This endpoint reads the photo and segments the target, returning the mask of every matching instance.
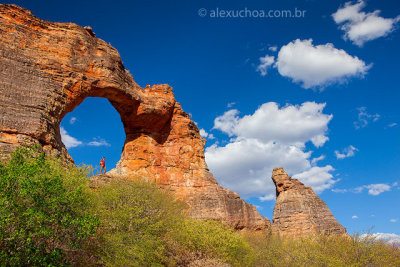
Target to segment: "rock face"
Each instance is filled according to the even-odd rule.
[[[273,215],[272,233],[278,234],[282,236],[290,236],[295,237],[316,234],[323,234],[328,235],[343,234],[347,233],[346,229],[338,223],[327,206],[324,201],[317,196],[311,187],[307,187],[297,179],[293,179],[287,175],[283,168],[274,168],[272,176],[272,179],[276,187],[276,200]]]
[[[165,84],[150,86],[143,88],[136,84],[131,75],[124,67],[117,50],[103,40],[96,38],[91,28],[84,28],[72,23],[54,23],[37,18],[29,11],[14,5],[0,5],[0,155],[6,155],[22,143],[40,143],[48,153],[70,158],[60,136],[60,122],[65,115],[73,110],[87,97],[103,97],[109,100],[120,115],[126,135],[121,159],[116,168],[109,174],[123,176],[132,179],[153,179],[160,185],[169,188],[188,203],[191,216],[198,218],[218,219],[224,221],[238,229],[270,229],[270,222],[256,211],[255,207],[241,200],[237,194],[219,186],[207,167],[204,157],[204,140],[195,124],[175,100],[171,87]]]

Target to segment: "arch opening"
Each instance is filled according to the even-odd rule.
[[[108,98],[100,97],[86,97],[62,118],[60,125],[61,140],[67,149],[69,154],[73,159],[76,165],[86,164],[94,166],[94,174],[100,172],[99,160],[105,155],[106,159],[107,172],[116,167],[117,162],[120,160],[126,138],[126,135],[120,114]]]

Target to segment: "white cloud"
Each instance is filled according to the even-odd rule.
[[[313,158],[311,162],[312,164],[313,165],[314,165],[318,162],[325,159],[325,155],[322,155],[316,158]]]
[[[66,130],[62,127],[60,127],[60,130],[62,142],[63,142],[67,149],[75,147],[84,145],[100,147],[98,146],[111,146],[107,141],[101,138],[94,138],[94,140],[88,143],[85,143],[81,141],[76,138],[69,135]]]
[[[399,235],[392,233],[374,233],[370,234],[364,234],[359,237],[364,238],[366,238],[371,237],[378,240],[383,240],[390,244],[399,244],[400,246],[400,235]]]
[[[285,145],[269,142],[265,143],[253,138],[236,138],[229,143],[223,146],[214,145],[206,148],[206,161],[211,171],[222,185],[240,194],[245,197],[252,196],[259,196],[275,192],[275,188],[270,178],[272,173],[272,169],[277,166],[284,166],[289,173],[300,172],[310,167],[308,159],[310,154],[295,146]]]
[[[337,10],[332,16],[334,20],[337,24],[342,24],[341,28],[345,33],[344,38],[349,39],[355,44],[361,47],[365,42],[386,36],[394,30],[396,23],[400,20],[400,16],[393,18],[384,18],[379,16],[381,10],[376,10],[370,13],[366,13],[361,11],[365,6],[364,0],[360,0],[355,3],[348,2],[342,7]]]
[[[306,40],[298,39],[282,47],[279,52],[275,66],[278,68],[279,73],[283,76],[291,78],[295,82],[302,83],[303,88],[323,87],[336,82],[341,82],[345,81],[349,78],[355,76],[363,77],[367,72],[371,65],[366,65],[366,63],[358,58],[350,55],[345,51],[341,49],[336,49],[333,44],[329,43],[315,46],[312,43],[312,39]]]
[[[368,190],[368,194],[371,195],[376,196],[384,192],[389,191],[396,185],[393,184],[392,186],[387,184],[372,184],[368,185],[365,185],[357,187],[350,189],[333,189],[330,191],[337,193],[344,193],[348,192],[355,193],[360,193],[364,191],[364,189],[367,189]]]
[[[339,189],[335,188],[331,190],[332,192],[339,193],[345,193],[349,191],[346,189]]]
[[[365,127],[371,122],[375,122],[379,120],[380,116],[379,114],[369,114],[366,107],[359,107],[358,109],[357,107],[358,113],[358,120],[354,122],[354,125],[356,129],[364,128]]]
[[[247,138],[254,138],[265,143],[270,141],[299,146],[304,146],[304,143],[311,141],[316,147],[320,147],[329,139],[326,134],[328,128],[327,125],[333,116],[325,114],[322,111],[326,105],[325,103],[320,104],[313,102],[305,102],[301,105],[288,105],[281,108],[274,102],[269,102],[262,105],[251,115],[247,115],[240,118],[239,111],[235,109],[227,111],[223,115],[216,118],[214,122],[214,129],[218,129],[227,134],[231,137],[235,136]]]
[[[69,122],[71,125],[75,123],[77,120],[77,118],[75,117],[71,117],[69,121]]]
[[[342,153],[337,150],[336,149],[335,154],[337,159],[342,159],[350,157],[353,157],[355,155],[355,151],[358,151],[358,149],[351,145],[345,148],[344,148]]]
[[[259,199],[261,202],[273,200],[275,199],[275,194],[271,193],[266,195],[265,195],[261,197],[259,197]]]
[[[268,68],[270,68],[273,64],[275,61],[275,60],[274,56],[265,55],[265,57],[261,57],[259,58],[260,62],[256,69],[259,73],[260,71],[261,76],[265,76],[267,73]]]
[[[214,125],[213,129],[218,129],[225,133],[226,133],[230,136],[234,135],[233,129],[234,131],[234,127],[238,122],[238,117],[239,111],[235,109],[231,109],[233,110],[226,111],[222,116],[217,117],[214,121]]]
[[[353,215],[352,218],[353,219],[357,219],[360,218],[356,215]]]
[[[336,182],[333,178],[333,174],[329,173],[335,169],[330,165],[328,165],[324,167],[319,167],[315,166],[301,173],[295,175],[292,177],[298,179],[308,186],[311,186],[315,192],[320,193],[329,188]]]
[[[390,185],[384,184],[370,184],[372,185],[367,185],[366,187],[368,190],[368,194],[373,195],[378,195],[386,191],[390,191],[391,187]]]
[[[387,126],[389,127],[394,127],[398,125],[397,123],[392,123]]]
[[[276,52],[278,48],[277,46],[270,46],[268,49],[273,52]]]
[[[97,147],[102,146],[108,146],[106,147],[112,146],[105,140],[100,138],[96,138],[96,139],[88,143],[88,146],[93,146]]]
[[[214,135],[207,132],[203,129],[198,130],[200,131],[200,135],[204,138],[213,139],[215,138]]]
[[[66,130],[62,127],[60,127],[60,130],[62,142],[63,142],[67,149],[79,146],[83,144],[82,142],[73,137],[68,134]]]
[[[281,108],[274,102],[262,104],[253,114],[240,117],[237,109],[229,110],[214,120],[214,129],[219,129],[231,138],[227,144],[223,145],[214,144],[206,149],[206,161],[211,171],[222,185],[235,191],[245,197],[255,196],[267,201],[275,192],[275,187],[270,178],[274,167],[282,165],[289,174],[294,174],[307,185],[313,186],[316,191],[321,192],[333,184],[333,177],[329,172],[334,170],[331,166],[319,167],[312,167],[310,162],[311,152],[305,150],[305,144],[311,142],[316,146],[322,146],[326,139],[327,125],[333,116],[322,113],[326,104],[318,104],[314,102],[306,102],[301,105],[288,105]],[[314,138],[320,136],[322,138]]]
[[[390,222],[394,223],[398,221],[397,219],[390,219]]]

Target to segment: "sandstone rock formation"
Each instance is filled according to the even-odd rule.
[[[338,223],[327,206],[324,201],[317,196],[311,187],[307,187],[297,179],[293,179],[287,175],[283,168],[274,168],[272,176],[272,179],[276,187],[276,201],[273,214],[272,232],[284,236],[302,236],[316,234],[334,235],[335,234],[347,234],[346,229]]]
[[[191,216],[198,218],[218,219],[226,222],[238,229],[269,229],[271,223],[256,211],[255,207],[241,200],[237,194],[219,186],[207,167],[204,157],[204,140],[195,124],[175,100],[171,87],[165,84],[142,88],[133,80],[132,76],[124,67],[117,50],[103,40],[96,38],[92,30],[72,23],[54,23],[37,18],[29,11],[14,5],[0,5],[0,154],[5,155],[22,143],[40,143],[48,153],[68,157],[68,153],[60,138],[60,122],[65,115],[76,107],[87,97],[106,97],[119,113],[126,133],[126,138],[121,158],[116,169],[112,173],[132,179],[140,178],[153,179],[161,186],[168,187],[189,204]]]

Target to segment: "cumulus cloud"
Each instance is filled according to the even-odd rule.
[[[369,114],[366,107],[359,107],[358,109],[357,107],[358,113],[358,120],[353,123],[355,128],[358,129],[366,127],[370,122],[375,122],[379,120],[380,116],[379,114]]]
[[[105,140],[100,138],[94,138],[96,139],[88,143],[88,146],[93,146],[98,147],[102,146],[106,146],[108,147],[112,145],[110,144]]]
[[[265,57],[261,57],[259,58],[260,62],[256,69],[259,73],[260,71],[261,76],[265,76],[267,73],[268,68],[270,68],[273,64],[275,61],[275,60],[274,56],[265,55]]]
[[[67,149],[79,146],[83,144],[84,143],[75,138],[69,135],[66,130],[62,127],[60,127],[60,130],[62,142],[63,142]]]
[[[298,179],[308,186],[311,186],[315,192],[320,193],[329,188],[336,182],[333,178],[333,174],[329,173],[335,169],[330,165],[328,165],[324,167],[317,167],[317,166],[310,168],[310,169],[298,174],[297,174],[292,177]]]
[[[350,157],[353,157],[355,155],[355,151],[358,151],[358,149],[351,145],[345,148],[344,148],[342,152],[338,152],[340,151],[336,150],[335,153],[337,159],[342,159]]]
[[[214,122],[214,129],[218,129],[227,134],[231,137],[236,136],[244,138],[253,138],[264,143],[271,141],[280,142],[278,143],[300,146],[304,146],[304,143],[311,141],[316,147],[320,147],[329,139],[326,135],[328,128],[327,126],[333,115],[324,114],[322,111],[326,105],[325,103],[320,104],[313,102],[305,102],[301,105],[288,105],[280,108],[278,104],[274,102],[269,102],[262,105],[251,115],[247,115],[240,118],[238,110],[234,109],[227,111],[223,115],[216,118]]]
[[[352,218],[353,219],[358,219],[358,216],[357,215],[353,215]]]
[[[384,18],[380,16],[380,10],[375,10],[374,12],[368,13],[361,11],[365,6],[364,0],[360,0],[354,3],[348,2],[342,7],[337,10],[332,16],[334,20],[337,24],[341,24],[340,28],[345,32],[344,38],[351,40],[355,44],[361,47],[365,42],[386,36],[394,30],[396,23],[400,21],[400,16],[393,18]]]
[[[375,238],[373,239],[383,240],[390,244],[395,244],[400,245],[400,235],[399,235],[392,233],[374,233],[372,234],[364,234],[359,237],[364,238]]]
[[[264,201],[273,199],[275,188],[270,178],[273,168],[282,165],[289,174],[293,174],[307,185],[313,186],[316,191],[320,192],[329,187],[334,183],[332,175],[328,174],[334,169],[330,165],[323,167],[311,166],[311,151],[306,151],[305,144],[310,142],[317,146],[321,146],[329,139],[326,135],[328,129],[327,125],[332,118],[332,115],[324,114],[323,109],[326,105],[313,102],[306,102],[301,105],[287,105],[281,108],[274,101],[261,105],[252,115],[239,116],[239,111],[235,109],[226,112],[214,120],[214,129],[220,130],[231,138],[229,142],[223,145],[214,144],[206,149],[206,160],[209,167],[215,176],[222,185],[235,191],[245,197],[255,196]]]
[[[362,77],[366,74],[371,65],[368,65],[357,57],[349,55],[346,51],[340,49],[336,49],[333,44],[329,43],[322,45],[313,46],[312,39],[306,40],[302,40],[298,39],[282,47],[279,52],[275,65],[282,76],[289,77],[295,82],[301,83],[304,88],[323,87],[332,83],[338,82],[342,82],[351,77],[357,76]]]
[[[215,138],[213,134],[208,133],[206,130],[202,129],[198,130],[200,131],[200,135],[204,138],[210,139],[214,139]]]
[[[391,128],[396,126],[399,124],[395,123],[392,123],[387,126]]]
[[[254,196],[259,196],[275,192],[275,188],[270,178],[271,176],[273,167],[278,166],[284,166],[288,173],[299,172],[310,167],[308,159],[310,154],[295,146],[278,144],[271,141],[265,143],[253,138],[236,138],[224,146],[212,145],[206,149],[206,161],[210,169],[220,183],[224,186],[240,194],[245,197]]]

